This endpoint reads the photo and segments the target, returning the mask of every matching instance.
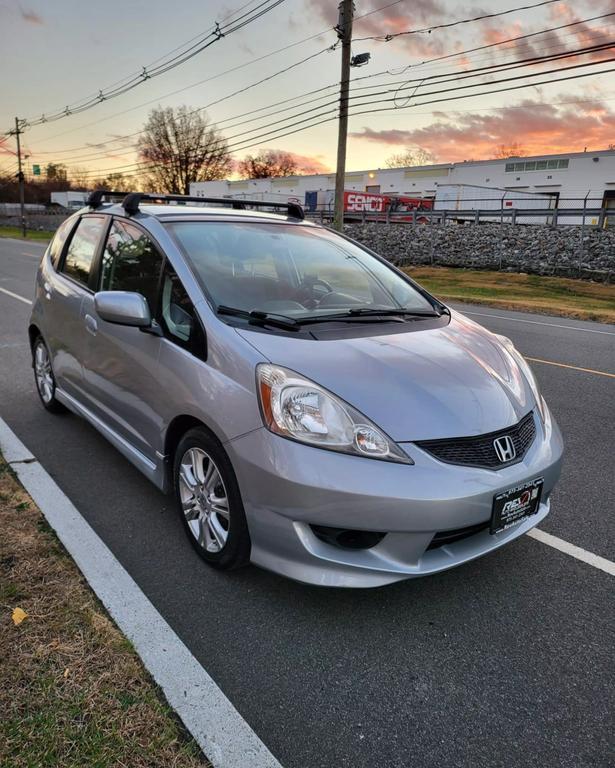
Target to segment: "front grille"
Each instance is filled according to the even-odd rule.
[[[423,441],[419,441],[415,444],[439,460],[446,463],[492,469],[497,469],[517,463],[523,459],[534,439],[536,430],[532,411],[514,426],[494,432],[473,437],[469,437]],[[515,458],[507,462],[501,462],[494,447],[494,440],[508,435],[513,441],[516,453]]]
[[[429,550],[437,548],[446,544],[451,544],[469,537],[489,528],[491,522],[487,521],[479,524],[462,528],[443,531],[436,533],[427,548]]]

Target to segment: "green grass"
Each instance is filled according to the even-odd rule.
[[[487,305],[495,307],[611,323],[615,323],[615,285],[565,278],[524,274],[442,267],[418,267],[405,269],[408,274],[431,292],[442,299]]]
[[[41,241],[49,241],[52,237],[55,231],[47,230],[32,230],[28,229],[26,232],[26,239]],[[0,226],[0,237],[23,239],[21,228],[10,226]]]

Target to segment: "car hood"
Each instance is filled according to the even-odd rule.
[[[529,385],[514,357],[497,336],[459,313],[453,311],[450,323],[444,327],[349,339],[314,340],[242,329],[237,331],[271,362],[292,369],[326,388],[359,410],[398,442],[477,435],[505,428],[515,423],[534,406],[534,398]]]

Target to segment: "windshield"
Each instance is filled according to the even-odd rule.
[[[361,309],[404,310],[425,313],[433,312],[433,307],[420,293],[384,264],[363,250],[333,233],[317,228],[283,224],[186,221],[169,225],[185,251],[204,287],[217,306],[233,307],[247,312],[258,311],[286,316],[300,321],[303,317],[343,313]]]

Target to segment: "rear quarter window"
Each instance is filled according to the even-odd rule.
[[[59,264],[64,245],[72,229],[76,223],[76,219],[72,218],[69,218],[62,223],[58,228],[49,247],[49,256],[55,269],[57,269]]]
[[[103,232],[106,226],[106,220],[102,217],[87,216],[82,218],[73,234],[66,250],[61,269],[62,273],[87,287],[90,277],[90,272],[93,265],[99,243]]]

